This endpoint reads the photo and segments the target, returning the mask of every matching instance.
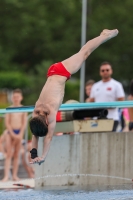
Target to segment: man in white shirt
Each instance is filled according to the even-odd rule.
[[[125,98],[125,96],[123,88],[121,83],[117,81],[112,78],[111,77],[112,73],[113,73],[111,64],[108,62],[103,62],[100,66],[100,75],[102,79],[101,81],[95,83],[92,87],[90,97],[90,102],[108,102],[119,101],[123,101]],[[108,109],[108,114],[107,118],[112,119],[114,119],[114,126],[112,131],[116,131],[117,127],[119,123],[119,117],[118,108],[113,108],[115,109]]]

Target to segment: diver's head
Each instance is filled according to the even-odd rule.
[[[38,137],[43,137],[47,135],[48,131],[48,126],[46,122],[46,117],[41,115],[39,115],[37,116],[32,118],[29,123],[31,132],[32,132],[32,134]]]

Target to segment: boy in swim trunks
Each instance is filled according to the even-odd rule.
[[[83,46],[79,52],[67,59],[61,62],[55,64],[50,67],[47,74],[47,80],[35,105],[35,108],[33,112],[32,118],[30,122],[30,128],[33,134],[32,141],[32,145],[31,156],[32,160],[31,164],[37,163],[40,164],[45,161],[46,156],[48,152],[52,138],[53,136],[56,123],[56,115],[59,108],[62,103],[64,95],[65,82],[70,78],[72,74],[76,73],[81,67],[82,64],[95,49],[103,43],[114,37],[118,34],[118,30],[117,29],[113,30],[108,30],[106,29],[102,31],[101,35],[89,41]],[[38,157],[37,153],[38,141],[39,137],[42,137],[45,136],[43,153],[41,157]]]
[[[27,113],[13,113],[9,114],[6,114],[5,116],[6,134],[6,146],[5,144],[6,151],[6,155],[4,171],[4,177],[2,181],[8,181],[9,177],[9,173],[12,157],[13,159],[13,169],[12,167],[13,172],[12,176],[13,180],[19,180],[18,175],[17,177],[18,167],[18,163],[19,153],[21,148],[21,144],[24,133],[25,127],[26,129],[27,117]],[[22,91],[19,89],[17,89],[13,91],[12,99],[13,105],[12,103],[12,107],[18,107],[22,106],[21,102],[23,98]]]

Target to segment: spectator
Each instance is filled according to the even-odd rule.
[[[120,83],[112,78],[111,77],[111,76],[113,72],[111,64],[108,62],[103,62],[100,66],[100,75],[102,80],[96,83],[92,86],[90,97],[90,102],[108,102],[119,101],[123,101],[125,96],[123,88],[121,84],[122,83]],[[111,131],[116,131],[119,123],[119,116],[118,109],[116,108],[112,109],[108,109],[108,115],[107,117],[111,119],[114,119],[114,123],[113,130]]]
[[[9,114],[6,114],[5,117],[5,123],[7,131],[6,134],[6,144],[5,146],[6,150],[6,154],[4,172],[4,177],[2,181],[8,181],[9,176],[9,172],[12,158],[13,158],[13,172],[12,177],[14,181],[19,180],[18,175],[17,177],[18,169],[18,161],[19,153],[21,148],[21,144],[25,129],[27,120],[27,113],[13,113]],[[12,103],[11,107],[17,107],[22,106],[21,102],[23,98],[22,91],[19,89],[17,89],[13,91],[12,99]]]
[[[129,115],[128,108],[124,108],[122,111],[122,115],[121,115],[123,118],[123,122],[122,131],[125,132],[129,131],[129,120],[130,122]]]
[[[30,178],[34,178],[34,166],[29,164],[29,162],[31,161],[30,152],[31,148],[32,150],[32,146],[31,141],[29,141],[26,143],[23,141],[21,148],[21,152],[22,162],[23,165],[28,174],[29,179]]]
[[[92,87],[95,82],[94,80],[88,80],[85,85],[85,92],[87,97],[85,101],[85,102],[89,102],[90,98],[90,94],[91,90]]]
[[[132,131],[133,129],[133,106],[132,108],[128,108],[129,118],[129,130]],[[133,79],[130,84],[130,95],[128,96],[128,100],[132,101],[133,99]]]

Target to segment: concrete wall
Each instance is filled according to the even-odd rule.
[[[46,160],[44,164],[40,166],[36,166],[36,177],[40,177],[48,175],[76,174],[94,174],[120,177],[132,179],[133,177],[133,133],[132,132],[128,133],[90,133],[86,134],[74,135],[54,136],[52,142],[51,147]],[[75,185],[104,184],[118,184],[129,183],[129,181],[125,180],[110,178],[95,176],[97,177],[89,176],[82,176],[66,176],[46,178],[36,180],[35,184],[37,189],[42,188],[48,186],[64,186]],[[43,146],[43,140],[40,140],[39,145],[39,155],[41,154]]]

